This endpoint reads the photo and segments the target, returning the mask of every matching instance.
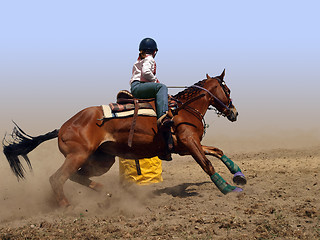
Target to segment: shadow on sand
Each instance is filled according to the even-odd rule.
[[[165,194],[171,195],[174,197],[184,198],[192,196],[196,196],[199,195],[199,194],[194,187],[188,188],[191,186],[200,186],[204,184],[211,183],[208,181],[204,181],[206,182],[196,183],[185,183],[172,187],[168,187],[161,189],[160,189],[153,191],[154,194],[160,196],[158,195]]]

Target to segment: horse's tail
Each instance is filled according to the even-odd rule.
[[[23,157],[29,167],[30,170],[33,170],[29,159],[27,155],[30,152],[43,142],[57,137],[59,130],[57,129],[51,132],[39,136],[33,137],[27,134],[14,122],[15,126],[11,135],[12,140],[8,141],[5,136],[2,141],[3,147],[3,151],[10,165],[12,172],[17,176],[18,180],[25,178],[24,176],[25,170],[23,166],[20,161],[19,156]]]

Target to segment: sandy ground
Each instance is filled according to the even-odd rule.
[[[175,155],[173,162],[163,162],[163,182],[147,186],[120,186],[117,162],[108,173],[95,179],[105,185],[105,189],[101,194],[69,181],[65,185],[65,192],[72,205],[69,209],[57,209],[47,178],[62,164],[63,159],[57,148],[55,139],[45,143],[29,154],[33,167],[33,173],[28,172],[26,180],[17,182],[2,154],[0,164],[0,239],[243,239],[320,239],[320,143],[292,144],[279,146],[274,139],[264,140],[260,145],[253,139],[250,143],[235,139],[231,141],[221,138],[221,145],[226,154],[241,167],[248,180],[243,192],[225,195],[221,194],[208,177],[191,157],[182,157]],[[227,181],[231,182],[232,176],[220,160],[209,157],[215,168]],[[308,140],[309,136],[300,136]],[[250,145],[254,146],[248,151]],[[257,135],[255,139],[261,139]]]

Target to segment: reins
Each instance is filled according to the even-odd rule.
[[[219,99],[215,96],[208,90],[204,88],[197,85],[193,85],[190,87],[195,87],[205,91],[208,93],[209,93],[210,96],[221,105],[227,110],[230,111],[230,108],[227,106]]]
[[[215,96],[208,90],[207,89],[197,85],[192,85],[189,87],[193,87],[198,88],[205,91],[216,101],[228,111],[230,111],[230,107],[232,103],[231,99],[229,105],[229,106],[226,106],[222,101]],[[166,88],[190,88],[187,86],[169,86]],[[216,78],[213,79],[217,79],[220,84],[220,79]],[[186,104],[188,102],[187,100]]]
[[[189,100],[184,103],[183,102],[181,106],[177,108],[172,111],[174,116],[175,115],[180,111],[180,110],[184,108],[191,103],[204,96],[205,96],[205,94],[201,94]],[[172,97],[175,101],[177,101],[182,102],[180,101],[179,100]]]

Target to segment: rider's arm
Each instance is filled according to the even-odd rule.
[[[143,64],[141,73],[142,79],[141,79],[142,81],[151,82],[159,82],[154,74],[155,70],[155,62],[151,57],[151,59],[147,57],[146,59],[145,57]]]

